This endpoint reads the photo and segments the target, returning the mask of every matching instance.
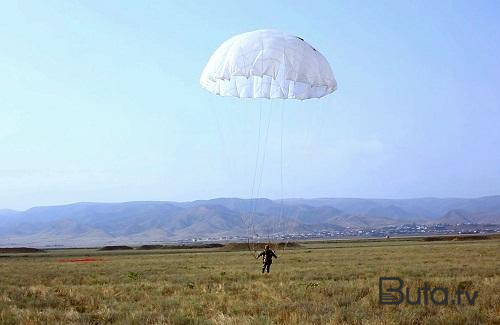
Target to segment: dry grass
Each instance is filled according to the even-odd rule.
[[[186,250],[125,251],[99,252],[92,250],[64,250],[34,255],[0,257],[0,324],[106,324],[110,323],[127,324],[358,324],[492,324],[500,322],[500,267],[499,263],[500,239],[476,241],[451,241],[425,242],[416,240],[369,242],[302,243],[299,247],[281,252],[269,276],[260,274],[260,261],[254,259],[248,251]],[[455,288],[460,285],[479,292],[475,306],[410,306],[405,304],[398,306],[379,306],[378,301],[378,280],[379,276],[398,276],[405,280],[405,286],[416,288],[426,281],[431,285]],[[83,258],[91,256],[100,260],[89,263],[57,263],[62,258]]]

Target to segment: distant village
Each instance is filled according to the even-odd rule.
[[[295,233],[258,236],[252,239],[256,241],[275,240],[303,240],[326,239],[347,239],[359,237],[360,238],[384,238],[408,236],[456,235],[491,234],[500,233],[500,225],[490,224],[478,224],[464,223],[462,224],[436,224],[432,225],[420,224],[407,224],[374,228],[354,228],[346,227],[345,229],[337,231],[324,231]],[[223,241],[247,241],[249,237],[243,236],[223,236],[221,237],[193,238],[189,240],[182,240],[178,242]]]

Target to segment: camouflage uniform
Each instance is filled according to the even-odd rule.
[[[259,254],[258,257],[262,256],[263,262],[262,274],[263,273],[264,273],[267,268],[267,273],[269,273],[272,262],[272,259],[273,257],[278,258],[276,254],[268,247],[266,247],[266,249]]]

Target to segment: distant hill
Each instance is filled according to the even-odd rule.
[[[14,215],[20,212],[17,211],[8,209],[0,209],[0,216],[7,216]]]
[[[451,210],[443,216],[444,217],[438,219],[439,222],[445,224],[455,224],[472,223],[473,221],[469,218],[467,213],[463,211],[459,210]]]
[[[467,223],[500,224],[500,195],[471,199],[452,198],[384,199],[335,198],[301,199],[285,199],[282,206],[280,200],[258,199],[221,198],[188,202],[170,202],[152,201],[113,203],[79,203],[57,206],[35,207],[24,211],[0,210],[0,246],[19,245],[64,245],[85,246],[131,242],[144,243],[161,242],[203,237],[242,236],[247,235],[249,224],[261,236],[271,233],[290,233],[341,230],[345,228],[372,228],[410,223],[446,223],[450,224]]]

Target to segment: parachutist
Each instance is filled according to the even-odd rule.
[[[240,98],[298,100],[326,97],[337,89],[337,83],[332,70],[326,58],[302,38],[279,31],[270,29],[262,29],[236,35],[225,41],[216,49],[208,61],[200,77],[200,83],[203,88],[216,95]],[[259,194],[264,167],[266,146],[271,118],[271,110],[269,110],[269,119],[267,123],[263,122],[262,104],[259,114],[257,149],[255,168],[251,191],[252,196],[250,213],[244,222],[248,228],[248,247],[253,256],[255,252],[250,243],[250,239],[256,236],[253,220],[258,214],[257,206],[259,199],[254,194]],[[280,206],[280,220],[284,209],[283,204],[284,182],[283,178],[284,160],[283,150],[284,108],[281,112],[280,165],[280,178],[282,198]],[[275,253],[267,247],[259,256],[263,256],[263,266],[262,273],[269,272],[273,257],[277,257]],[[284,229],[280,229],[272,227],[273,231],[285,233]],[[267,124],[266,131],[262,132],[262,124]],[[266,135],[265,140],[261,142],[261,133]],[[267,232],[272,232],[268,225]],[[281,227],[286,223],[280,222]]]
[[[257,257],[257,258],[261,256],[262,256],[263,260],[263,264],[262,273],[264,273],[267,269],[267,273],[269,273],[272,262],[272,258],[278,258],[274,251],[270,249],[269,245],[265,245],[265,250],[260,253]]]

